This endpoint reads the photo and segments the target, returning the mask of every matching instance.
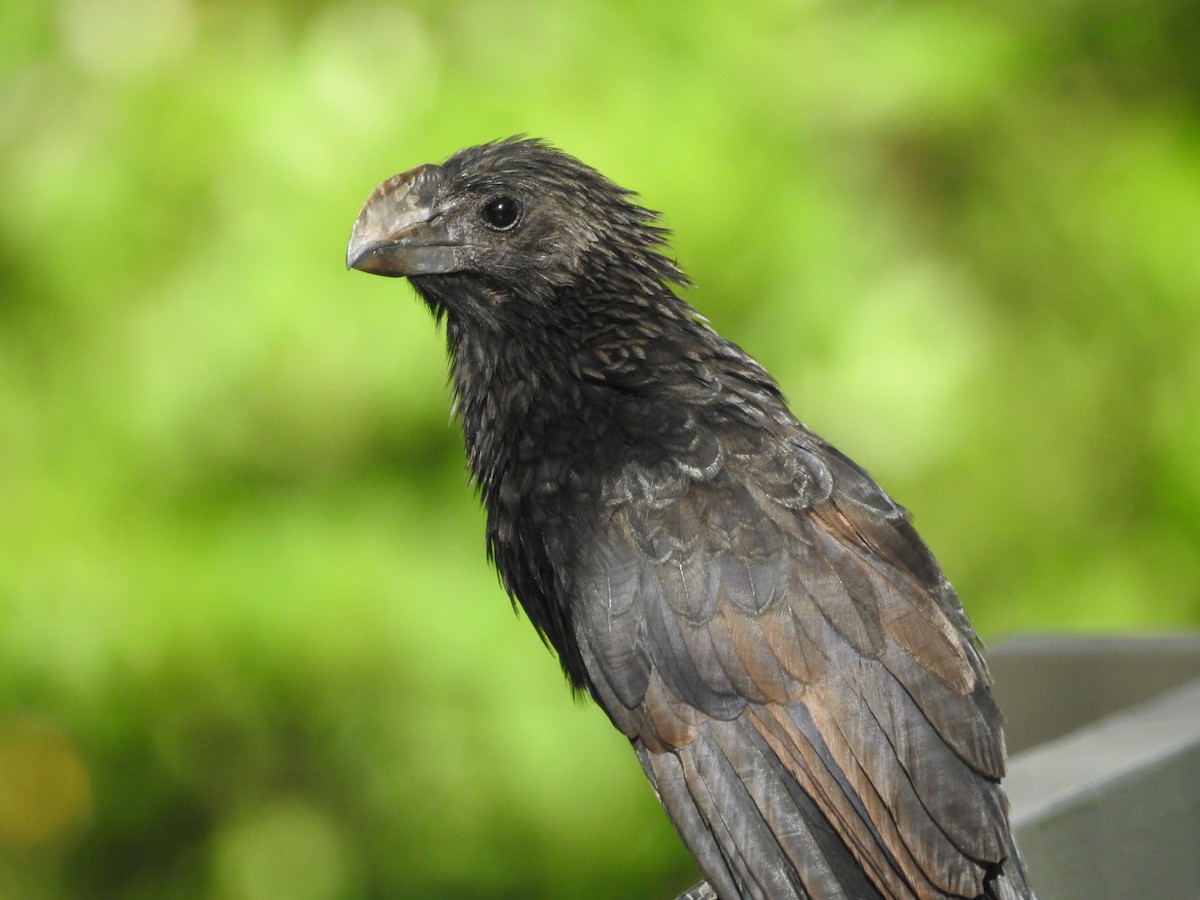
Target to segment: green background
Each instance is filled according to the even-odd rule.
[[[0,896],[16,898],[668,898],[693,872],[623,741],[594,708],[574,708],[553,659],[514,614],[483,559],[482,517],[466,481],[459,433],[449,420],[443,342],[407,284],[343,271],[344,243],[362,200],[386,175],[518,131],[545,137],[664,209],[679,259],[698,285],[687,298],[777,375],[799,416],[871,470],[915,515],[987,641],[1018,632],[1180,630],[1200,625],[1200,70],[1195,59],[1200,10],[1189,2],[608,2],[326,3],[319,0],[10,0],[0,8]]]

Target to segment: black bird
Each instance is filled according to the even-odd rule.
[[[632,195],[583,163],[536,140],[513,138],[463,150],[440,165],[421,165],[384,181],[369,196],[352,229],[346,265],[378,275],[406,276],[446,329],[455,395],[471,472],[487,511],[487,548],[509,593],[553,646],[572,685],[590,694],[631,742],[650,782],[709,883],[688,896],[782,900],[786,898],[1032,898],[1008,821],[1001,722],[977,639],[953,590],[902,509],[858,466],[795,419],[768,373],[671,290],[688,282],[665,252],[665,231]]]

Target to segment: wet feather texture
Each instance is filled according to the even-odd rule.
[[[1001,723],[976,638],[953,590],[898,505],[860,468],[793,417],[772,378],[747,354],[715,333],[674,290],[688,281],[666,253],[665,232],[633,196],[586,165],[535,140],[511,139],[463,150],[439,166],[423,166],[387,180],[370,197],[352,233],[347,264],[377,274],[407,277],[446,329],[455,394],[472,474],[487,511],[487,547],[509,592],[556,651],[573,686],[589,693],[630,740],[660,800],[709,881],[689,895],[765,900],[855,898],[1032,898],[1007,820]]]

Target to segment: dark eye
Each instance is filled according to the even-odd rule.
[[[480,215],[487,226],[495,230],[504,231],[513,227],[520,217],[521,207],[520,203],[512,197],[502,196],[488,200],[480,210]]]

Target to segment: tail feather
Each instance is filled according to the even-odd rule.
[[[686,843],[721,898],[756,900],[883,900],[830,822],[790,775],[763,737],[741,720],[727,722],[712,721],[699,728],[692,743],[673,752],[655,753],[639,748],[639,758]]]
[[[999,863],[983,863],[984,876],[976,880],[963,875],[958,889],[937,886],[947,873],[977,865],[960,856],[932,882],[897,836],[896,822],[878,805],[882,798],[863,794],[856,778],[848,779],[811,720],[805,728],[802,704],[795,704],[780,715],[744,716],[728,721],[710,720],[696,727],[691,742],[677,749],[654,752],[639,744],[637,752],[645,770],[688,847],[707,876],[713,891],[723,900],[910,900],[918,898],[980,897],[989,900],[1025,900],[1032,897],[1017,850],[1010,838]],[[887,835],[876,830],[880,822],[890,826]]]

